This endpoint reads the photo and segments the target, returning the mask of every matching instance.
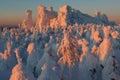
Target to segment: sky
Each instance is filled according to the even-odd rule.
[[[17,24],[21,23],[25,16],[25,10],[27,9],[31,9],[33,14],[33,20],[36,21],[37,19],[37,6],[39,5],[43,5],[47,7],[50,6],[52,6],[55,11],[58,11],[59,7],[65,4],[70,5],[71,7],[81,11],[82,12],[90,15],[93,16],[95,15],[95,11],[97,10],[101,12],[101,13],[105,13],[109,18],[109,20],[116,21],[118,23],[120,23],[120,0],[0,0],[0,25],[3,24]]]

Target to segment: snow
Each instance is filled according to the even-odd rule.
[[[50,25],[50,20],[56,17],[57,15],[57,14],[55,11],[54,12],[52,7],[48,7],[48,9],[45,9],[47,8],[41,5],[39,5],[38,8],[38,16],[36,24],[36,27],[40,28],[42,32],[43,29],[46,29],[44,28]]]
[[[59,12],[58,13],[54,11],[52,7],[45,7],[41,5],[39,6],[38,7],[38,15],[35,27],[32,22],[32,11],[28,9],[27,11],[26,9],[26,16],[22,24],[17,28],[4,28],[0,30],[0,79],[3,80],[120,80],[120,40],[119,36],[120,32],[120,25],[114,25],[110,22],[105,14],[101,14],[101,12],[97,11],[95,17],[92,17],[79,11],[74,9],[68,5],[65,5],[59,8]]]
[[[58,63],[62,64],[61,63],[67,64],[69,67],[73,66],[75,60],[76,61],[77,61],[79,56],[77,55],[78,53],[78,44],[76,38],[72,37],[71,34],[68,33],[70,32],[64,31],[64,37],[62,41],[61,40],[61,44],[58,50],[57,54],[58,56],[62,55],[64,56],[60,58],[58,62]]]
[[[18,80],[35,80],[34,76],[33,76],[32,72],[30,72],[28,68],[25,68],[27,67],[22,64],[22,58],[21,60],[19,53],[20,55],[19,50],[20,49],[16,49],[15,51],[17,60],[18,62],[17,66],[16,64],[15,66],[12,70],[12,74],[11,75],[10,80],[15,80],[13,79]]]
[[[54,79],[55,80],[60,80],[60,74],[59,67],[56,61],[56,57],[57,57],[54,51],[55,49],[54,45],[55,47],[55,45],[52,44],[52,45],[47,44],[45,50],[45,52],[43,56],[38,63],[38,65],[36,67],[36,71],[38,71],[42,70],[41,71],[41,74],[38,78],[38,80],[49,80],[47,79],[52,80]],[[40,72],[37,72],[39,73],[40,73]]]
[[[38,17],[36,25],[37,28],[38,26],[41,30],[44,29],[46,28],[44,27],[51,26],[53,28],[57,28],[55,27],[60,26],[64,27],[69,25],[73,25],[77,23],[78,24],[85,24],[89,23],[100,24],[110,25],[114,25],[114,23],[109,21],[107,16],[104,14],[99,13],[101,12],[96,12],[96,16],[94,17],[88,15],[83,13],[78,10],[76,10],[70,6],[68,5],[64,5],[59,8],[59,12],[58,13],[52,10],[54,9],[52,7],[48,7],[48,9],[46,9],[46,7],[42,5],[41,5],[39,6],[38,7]]]
[[[32,28],[33,24],[32,17],[32,11],[28,9],[25,11],[26,15],[25,18],[22,23],[22,27],[25,29],[29,29]]]

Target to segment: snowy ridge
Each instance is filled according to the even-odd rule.
[[[74,25],[75,23],[80,24],[85,24],[89,23],[100,24],[111,25],[115,25],[115,24],[114,22],[110,22],[108,19],[108,17],[104,14],[99,13],[101,12],[97,12],[95,17],[90,16],[87,14],[85,14],[81,12],[78,10],[73,9],[73,8],[68,5],[64,5],[59,8],[59,12],[58,13],[54,11],[53,12],[53,7],[51,10],[51,7],[49,11],[49,8],[47,11],[46,8],[43,6],[39,6],[38,13],[38,20],[36,26],[49,26],[53,27],[60,26],[64,27],[68,25]],[[42,11],[41,9],[42,7]]]

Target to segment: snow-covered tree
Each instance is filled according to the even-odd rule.
[[[78,46],[79,48],[78,44],[77,39],[70,34],[70,33],[65,30],[64,33],[64,38],[62,40],[57,52],[57,55],[61,58],[59,58],[58,62],[61,66],[61,70],[62,74],[61,77],[66,80],[68,80],[66,79],[72,80],[74,74],[72,74],[76,71],[74,70],[76,66],[76,62],[80,61],[79,60],[79,50]]]
[[[11,48],[12,48],[12,42],[10,41],[8,41],[6,47],[6,51],[5,49],[3,54],[2,52],[0,56],[2,58],[2,62],[0,64],[0,71],[9,70],[11,70],[16,63],[16,61],[14,53]]]
[[[17,60],[18,62],[17,66],[16,64],[15,66],[12,70],[12,74],[11,75],[10,80],[35,80],[34,76],[33,75],[29,70],[30,69],[25,68],[27,67],[22,64],[22,58],[21,60],[19,53],[20,55],[19,50],[20,49],[16,49],[15,51]]]
[[[60,69],[57,62],[56,58],[57,58],[56,51],[55,47],[56,48],[55,44],[49,44],[51,45],[47,44],[46,43],[45,53],[44,54],[38,63],[37,67],[36,65],[36,70],[39,75],[38,80],[49,80],[47,79],[52,80],[60,80]],[[41,71],[41,75],[40,73]]]
[[[78,53],[79,53],[78,50],[78,46],[77,39],[72,36],[69,32],[65,31],[64,32],[64,36],[63,40],[62,40],[59,48],[57,54],[58,56],[62,55],[63,56],[59,59],[58,63],[61,64],[62,63],[68,65],[70,67],[72,67],[73,66],[75,61],[78,61],[79,56]]]
[[[120,31],[120,25],[114,26],[112,26],[116,24],[114,22],[110,22],[105,14],[101,14],[100,12],[96,12],[96,16],[92,17],[77,10],[67,5],[65,5],[59,8],[59,12],[58,13],[54,11],[52,7],[48,7],[48,8],[41,5],[39,6],[38,7],[38,14],[37,21],[35,27],[34,27],[32,19],[32,11],[30,10],[26,10],[26,16],[21,25],[19,25],[19,27],[12,28],[14,27],[13,25],[11,29],[11,26],[0,27],[0,79],[3,80],[58,80],[120,80],[120,35],[119,37]]]
[[[32,15],[32,11],[28,9],[25,11],[26,15],[25,19],[23,20],[22,27],[26,30],[31,30],[29,29],[33,27]]]
[[[115,56],[116,53],[114,53],[114,49],[113,46],[115,45],[113,45],[111,37],[110,38],[111,28],[109,27],[104,27],[103,29],[104,33],[104,37],[103,41],[100,45],[100,55],[99,53],[100,64],[102,67],[103,68],[102,73],[102,79],[105,80],[119,80],[120,78],[120,76],[118,72],[117,73],[118,69],[118,64],[117,60]]]
[[[96,76],[97,70],[97,60],[98,62],[96,55],[97,54],[92,54],[90,51],[90,49],[88,45],[90,43],[85,39],[80,40],[78,42],[80,46],[81,44],[81,49],[82,51],[80,57],[79,68],[79,72],[80,76],[79,74],[79,80],[81,79],[84,80],[93,80],[98,77]]]
[[[27,50],[29,55],[28,54],[27,62],[27,66],[34,74],[34,69],[41,57],[42,56],[38,50],[36,50],[36,48],[34,44],[35,43],[30,43],[28,46]]]

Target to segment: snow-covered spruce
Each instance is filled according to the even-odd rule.
[[[32,72],[29,71],[29,69],[27,69],[25,65],[22,64],[22,60],[19,55],[20,53],[19,54],[19,49],[16,49],[15,52],[18,63],[17,65],[14,65],[16,66],[12,69],[12,73],[10,79],[11,80],[35,80],[34,76],[33,76]]]

